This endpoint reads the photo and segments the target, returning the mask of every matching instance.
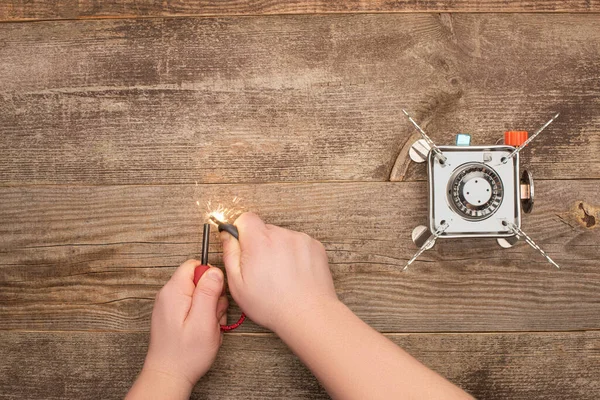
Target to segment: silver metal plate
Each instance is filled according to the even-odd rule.
[[[501,221],[509,221],[519,227],[521,226],[521,214],[519,186],[519,158],[517,153],[509,162],[503,163],[503,158],[508,156],[515,147],[499,145],[500,146],[473,146],[469,147],[453,146],[439,146],[447,161],[443,164],[430,154],[428,158],[429,190],[429,231],[434,232],[446,221],[449,226],[439,238],[478,237],[509,237],[515,234]],[[488,217],[484,219],[477,219],[469,218],[457,211],[456,205],[451,202],[453,193],[451,184],[455,174],[463,166],[469,163],[484,164],[494,172],[501,181],[503,189],[502,200]],[[460,189],[464,198],[469,197],[470,201],[490,201],[486,197],[487,189],[493,190],[493,184],[488,185],[470,178]],[[474,194],[470,189],[472,185]]]

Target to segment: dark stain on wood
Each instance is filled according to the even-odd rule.
[[[600,216],[600,207],[595,206],[583,201],[577,201],[572,203],[571,207],[567,210],[556,214],[560,221],[574,229],[580,231],[583,229],[588,230],[592,230],[598,227],[597,221]]]
[[[586,228],[594,228],[596,225],[596,216],[593,214],[600,215],[597,208],[587,205],[580,201],[578,208],[583,212],[583,216],[579,218]]]

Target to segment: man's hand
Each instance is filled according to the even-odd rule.
[[[227,297],[223,293],[223,274],[221,270],[211,267],[200,279],[196,287],[193,282],[194,269],[201,263],[196,260],[188,260],[177,269],[169,281],[157,294],[152,316],[149,348],[142,372],[127,397],[128,399],[145,398],[187,398],[196,382],[208,371],[215,359],[222,342],[220,323],[226,322],[226,312],[228,305]]]
[[[274,331],[293,317],[314,312],[331,303],[338,302],[328,264],[327,256],[323,245],[306,234],[292,231],[271,225],[266,225],[256,214],[244,213],[234,222],[239,231],[239,242],[225,232],[220,233],[223,244],[223,261],[227,270],[229,288],[234,298],[241,308],[253,321]]]
[[[223,259],[228,275],[229,286],[234,299],[253,321],[274,331],[315,375],[333,398],[353,400],[372,399],[471,399],[467,394],[426,367],[362,321],[337,299],[325,251],[321,243],[304,234],[265,224],[255,214],[245,213],[235,223],[239,231],[240,242],[221,232],[224,251]]]

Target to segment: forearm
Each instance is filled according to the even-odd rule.
[[[392,342],[360,320],[341,301],[323,305],[322,309],[311,315],[301,315],[285,324],[277,332],[282,339],[299,357],[315,375],[333,398],[348,399],[387,399],[391,398],[422,399],[466,399],[470,398],[467,394],[422,364]]]
[[[189,399],[193,386],[186,380],[172,376],[164,372],[143,369],[130,390],[125,399],[130,400],[154,399],[157,400],[180,400]]]

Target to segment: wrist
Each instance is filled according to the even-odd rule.
[[[322,326],[339,314],[344,312],[347,308],[338,298],[324,298],[310,304],[304,303],[304,305],[286,314],[286,317],[279,321],[273,330],[285,343],[292,337],[300,331],[312,332],[319,334],[319,326]]]
[[[194,385],[187,377],[175,374],[171,372],[150,366],[144,365],[137,381],[149,389],[149,393],[162,394],[160,397],[177,399],[182,398],[188,398],[191,394]]]

